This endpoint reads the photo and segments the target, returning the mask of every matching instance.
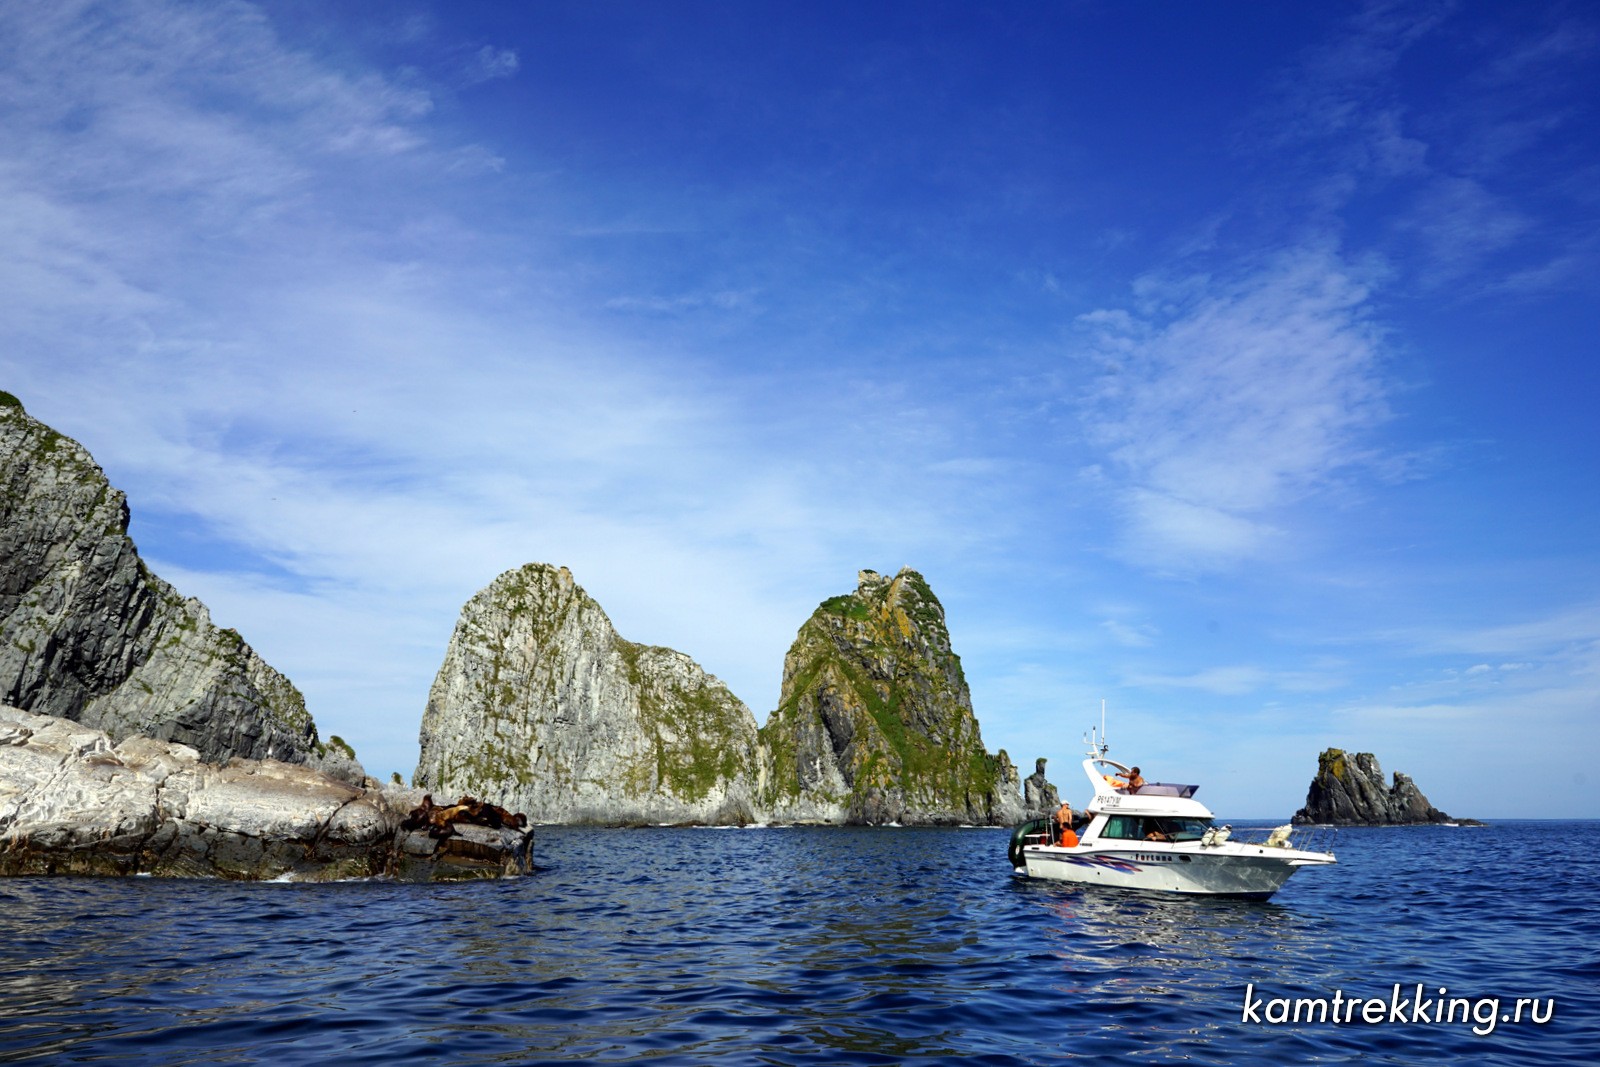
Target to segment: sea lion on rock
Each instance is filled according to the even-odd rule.
[[[402,824],[402,829],[415,830],[426,828],[430,836],[440,838],[450,836],[456,823],[467,823],[496,829],[505,828],[524,829],[527,825],[527,816],[522,813],[513,813],[502,807],[467,796],[461,797],[456,804],[442,807],[435,804],[430,794],[425,794],[421,804],[410,812]]]

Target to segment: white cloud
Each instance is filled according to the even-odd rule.
[[[608,299],[604,306],[611,310],[665,314],[675,314],[708,308],[720,311],[734,311],[747,310],[753,306],[755,292],[748,290],[718,290],[709,292],[684,294],[672,297],[648,296],[619,296]]]

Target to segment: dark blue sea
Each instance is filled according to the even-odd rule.
[[[1596,1064],[1600,1053],[1600,822],[1505,822],[1486,828],[1345,829],[1333,841],[1340,865],[1301,872],[1269,903],[1231,902],[1022,882],[1008,870],[1005,831],[972,829],[685,829],[540,831],[537,874],[508,882],[429,887],[372,882],[324,885],[81,879],[0,879],[0,1061],[116,1064],[649,1062],[655,1064],[1045,1064],[1103,1057],[1124,1062],[1221,1064],[1350,1063]],[[1382,1020],[1342,1019],[1351,1001],[1381,1000]]]

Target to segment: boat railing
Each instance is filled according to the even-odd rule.
[[[1331,852],[1336,831],[1331,827],[1295,827],[1287,825],[1275,827],[1255,827],[1231,830],[1228,840],[1241,843],[1311,852]]]

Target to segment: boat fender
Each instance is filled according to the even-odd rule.
[[[1013,868],[1020,868],[1026,866],[1023,854],[1023,846],[1028,836],[1048,833],[1048,819],[1034,819],[1018,825],[1011,836],[1008,849],[1008,857]]]

